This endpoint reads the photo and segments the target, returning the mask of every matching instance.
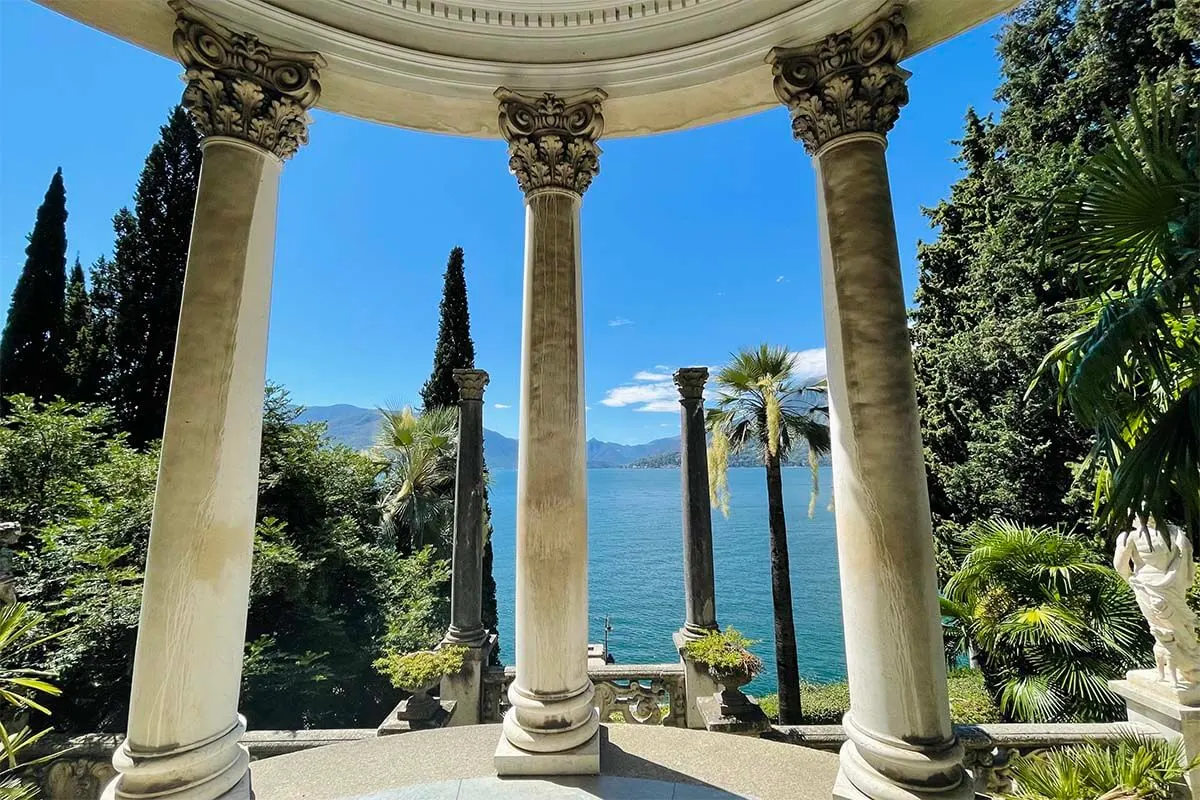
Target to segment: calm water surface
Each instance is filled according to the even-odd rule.
[[[610,650],[621,663],[650,663],[676,660],[671,634],[684,623],[680,471],[672,469],[590,469],[589,474],[589,590],[590,642],[602,641],[605,615],[611,619]],[[807,680],[821,682],[844,679],[845,667],[833,513],[829,510],[830,469],[821,469],[821,491],[813,518],[808,517],[810,474],[806,468],[785,468],[783,477],[800,673]],[[757,692],[775,691],[775,673],[765,472],[762,468],[729,469],[731,498],[729,519],[713,511],[714,554],[718,620],[722,627],[732,626],[761,643],[753,649],[766,663],[762,674],[750,687]],[[492,471],[490,493],[494,531],[494,576],[497,583],[502,659],[510,664],[514,651],[513,609],[514,605],[516,471]]]

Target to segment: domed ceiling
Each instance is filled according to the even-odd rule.
[[[734,117],[776,105],[765,57],[771,47],[804,44],[855,26],[885,5],[878,0],[641,0],[632,3],[581,0],[192,0],[192,5],[233,29],[256,33],[267,43],[320,52],[328,62],[320,75],[323,108],[406,128],[474,136],[497,136],[495,89],[568,92],[598,87],[609,93],[604,109],[606,137],[659,133]],[[166,0],[38,0],[48,7],[170,58],[174,16]],[[911,0],[905,4],[911,52],[917,52],[1012,7],[1018,0]]]

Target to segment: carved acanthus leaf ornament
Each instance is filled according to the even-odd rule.
[[[501,87],[495,94],[500,103],[499,126],[501,133],[509,143],[509,165],[522,191],[527,194],[544,189],[560,189],[583,195],[598,172],[600,149],[596,143],[603,131],[601,103],[607,96],[602,90],[596,89],[566,98],[550,93],[528,97]]]
[[[900,108],[908,102],[906,80],[912,74],[897,65],[906,52],[907,33],[899,6],[857,32],[847,31],[831,35],[817,45],[797,48],[777,48],[770,53],[776,95],[791,111],[793,134],[813,155],[833,139],[852,133],[887,134],[896,122]]]
[[[484,391],[490,380],[489,375],[486,371],[477,369],[453,369],[452,377],[459,389],[460,399],[482,401]]]
[[[283,159],[291,157],[307,140],[308,110],[317,102],[320,92],[317,74],[324,61],[318,53],[293,51],[270,47],[251,34],[231,31],[201,15],[184,2],[172,1],[177,17],[173,44],[177,57],[185,67],[183,103],[203,136],[228,136],[249,142]]]

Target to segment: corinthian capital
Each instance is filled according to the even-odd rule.
[[[599,88],[564,98],[549,92],[536,96],[522,95],[502,87],[494,93],[500,103],[499,130],[509,144],[509,166],[526,195],[541,189],[561,189],[582,195],[598,172],[600,149],[596,143],[603,130],[601,103],[608,95]]]
[[[482,401],[484,390],[489,382],[489,375],[486,371],[478,369],[453,369],[452,374],[453,380],[458,386],[461,400]]]
[[[308,109],[316,103],[321,91],[316,72],[325,63],[319,53],[291,51],[267,46],[252,34],[234,32],[206,17],[181,0],[170,0],[177,15],[173,44],[177,57],[185,67],[183,103],[203,136],[227,136],[244,140],[283,159],[289,158],[307,141]]]
[[[793,133],[813,155],[833,139],[852,133],[875,133],[884,136],[894,125],[900,109],[909,100],[905,81],[912,74],[896,64],[906,53],[907,33],[899,6],[895,6],[857,32],[847,31],[831,35],[819,44],[796,48],[774,48],[768,57],[773,69],[775,94],[791,111]]]
[[[674,382],[677,387],[682,400],[703,400],[703,390],[709,375],[708,367],[685,367],[676,370],[674,374]]]

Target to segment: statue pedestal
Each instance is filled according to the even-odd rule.
[[[1128,672],[1126,680],[1111,681],[1108,686],[1126,701],[1129,721],[1150,726],[1167,740],[1182,740],[1186,758],[1190,761],[1200,755],[1200,687],[1181,687],[1158,681],[1156,670],[1139,670]],[[1200,767],[1190,772],[1187,779],[1192,800],[1200,800]],[[1181,702],[1182,698],[1191,702]]]

